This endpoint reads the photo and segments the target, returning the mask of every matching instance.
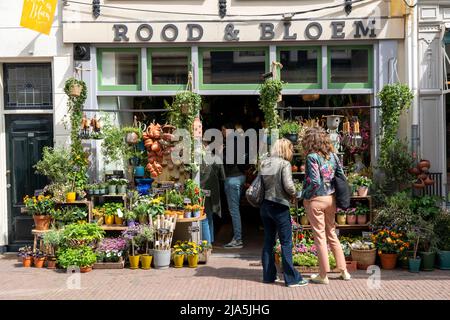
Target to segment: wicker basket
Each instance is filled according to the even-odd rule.
[[[373,265],[375,264],[376,256],[376,249],[366,250],[361,250],[351,249],[351,252],[352,260],[357,262],[358,269],[363,269],[367,268],[367,266]]]
[[[81,94],[82,86],[79,84],[73,84],[70,88],[70,96],[75,97],[79,97]]]

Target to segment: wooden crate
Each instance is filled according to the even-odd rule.
[[[93,265],[93,269],[123,269],[125,264],[125,262],[122,258],[121,261],[117,262],[97,262]]]

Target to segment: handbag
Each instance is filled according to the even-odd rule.
[[[264,199],[265,193],[263,179],[260,173],[254,180],[250,186],[246,191],[246,198],[247,200],[252,206],[257,208],[260,207]]]
[[[346,209],[350,207],[350,188],[342,167],[338,158],[334,152],[333,154],[334,158],[336,162],[337,167],[336,167],[334,179],[333,178],[332,183],[335,189],[335,194],[336,204],[337,208]],[[341,171],[336,169],[341,168]]]

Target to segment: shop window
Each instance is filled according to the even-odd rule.
[[[179,90],[187,84],[189,69],[190,71],[190,53],[189,49],[150,49],[147,56],[148,56],[149,75],[151,89],[161,89],[165,90],[169,89]]]
[[[243,48],[242,50],[220,49],[208,49],[201,51],[201,83],[203,89],[255,89],[261,81],[261,75],[265,73],[268,68],[268,52],[264,49],[257,49]]]
[[[99,49],[98,58],[98,70],[99,90],[106,91],[113,90],[131,91],[140,90],[140,49]]]
[[[52,98],[52,78],[51,63],[31,64],[4,64],[4,70],[5,88],[4,93],[5,109],[52,109],[53,105]]]
[[[283,66],[280,72],[281,79],[286,83],[285,88],[304,88],[308,89],[321,88],[321,52],[320,48],[287,48],[278,48],[278,61],[280,61]]]
[[[353,47],[328,47],[328,62],[329,66],[328,77],[328,87],[331,89],[354,88],[372,88],[373,79],[373,55],[372,48],[368,46],[357,46]]]

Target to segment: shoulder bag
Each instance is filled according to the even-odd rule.
[[[336,164],[335,176],[332,182],[335,189],[336,206],[342,209],[346,209],[350,207],[350,188],[346,176],[342,173],[344,172],[339,160],[339,159],[334,152],[333,154]],[[336,170],[340,168],[343,170]]]
[[[260,207],[264,199],[265,193],[263,179],[260,173],[258,175],[247,190],[246,193],[246,198],[249,203],[254,207]]]

